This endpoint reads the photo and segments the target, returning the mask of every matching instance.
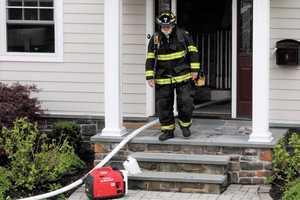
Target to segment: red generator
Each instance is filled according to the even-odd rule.
[[[127,183],[128,179],[127,176],[127,172],[122,170],[113,170],[111,166],[107,167],[103,167],[96,169],[90,174],[88,176],[86,179],[85,184],[85,191],[89,199],[105,199],[118,198],[127,194]]]

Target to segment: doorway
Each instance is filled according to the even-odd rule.
[[[177,0],[177,16],[178,26],[188,30],[191,34],[195,43],[199,50],[200,62],[206,78],[205,85],[204,87],[197,87],[196,90],[195,102],[196,108],[193,115],[197,117],[227,118],[231,118],[231,97],[232,63],[231,58],[232,46],[232,4],[231,0],[225,0],[221,1],[217,0],[204,1],[192,0]]]
[[[200,62],[204,73],[206,77],[205,86],[196,88],[195,102],[196,108],[194,112],[194,117],[213,118],[220,118],[225,119],[232,118],[242,118],[251,119],[252,111],[252,0],[225,0],[221,1],[217,0],[202,1],[194,0],[155,0],[155,17],[160,12],[164,10],[172,10],[176,12],[178,26],[189,31],[193,39],[199,50]],[[237,3],[236,8],[232,5]],[[235,18],[236,22],[233,25]]]

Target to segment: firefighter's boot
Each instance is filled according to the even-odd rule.
[[[185,138],[187,138],[191,136],[191,132],[189,128],[190,127],[182,127],[181,130],[182,128],[182,133]]]
[[[160,141],[164,141],[169,139],[174,138],[174,131],[172,130],[166,130],[168,131],[164,131],[163,134],[160,135],[159,138]]]

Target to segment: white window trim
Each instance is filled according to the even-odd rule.
[[[6,24],[7,26],[6,19],[6,1],[1,0],[0,3],[0,61],[10,61],[15,62],[13,61],[36,62],[63,62],[63,54],[64,50],[63,35],[63,0],[54,0],[54,16],[55,36],[55,53],[26,53],[22,52],[18,53],[19,52],[7,52],[7,47]]]

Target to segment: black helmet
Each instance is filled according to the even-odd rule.
[[[170,11],[163,11],[156,20],[158,21],[156,22],[160,25],[175,25],[176,23],[176,16]]]

